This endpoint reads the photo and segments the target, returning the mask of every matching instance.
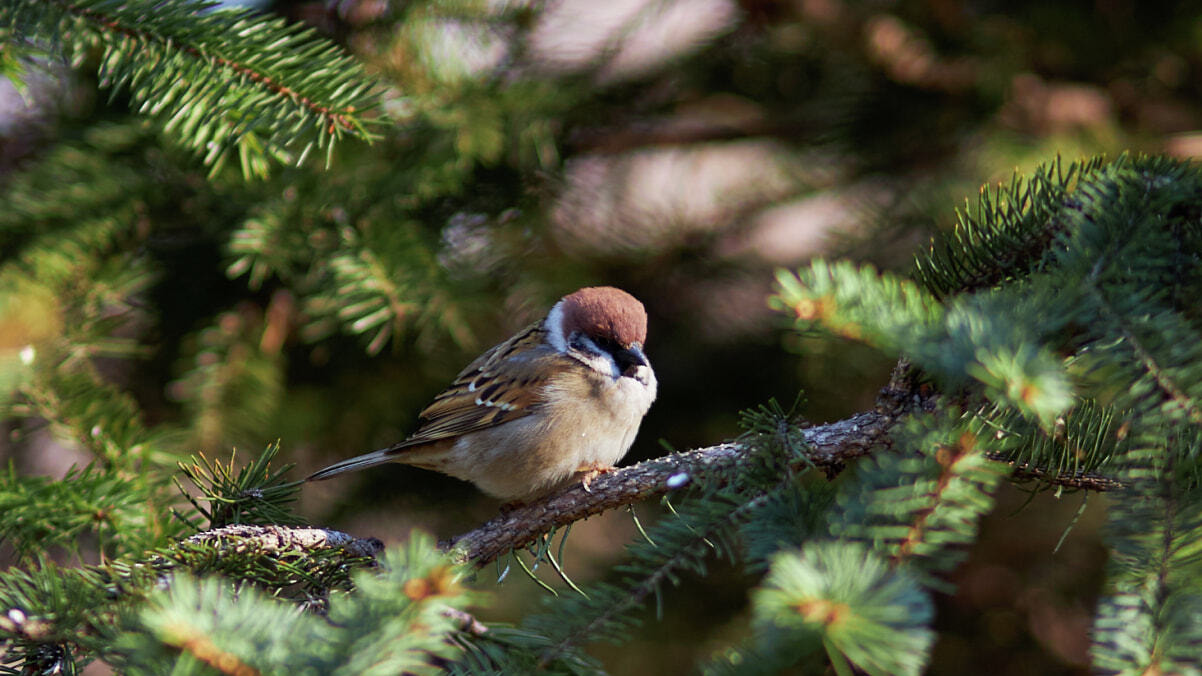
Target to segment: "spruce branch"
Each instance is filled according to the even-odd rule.
[[[353,572],[354,594],[332,595],[324,605],[325,617],[297,611],[296,606],[263,589],[243,585],[239,576],[224,577],[176,571],[164,580],[133,613],[128,614],[113,662],[121,673],[140,674],[180,673],[197,660],[211,665],[217,662],[230,667],[225,673],[444,674],[440,665],[461,656],[461,648],[452,640],[461,630],[465,609],[477,600],[472,592],[461,585],[456,572],[434,548],[432,539],[417,533],[408,544],[382,553],[375,568]]]
[[[962,507],[954,503],[965,498],[955,493],[965,491],[959,484],[972,482],[974,478],[988,487],[990,483],[977,477],[969,477],[972,473],[989,475],[989,470],[982,471],[979,463],[982,456],[972,436],[965,433],[957,443],[941,447],[934,455],[940,470],[928,498],[930,502],[916,512],[906,532],[890,553],[889,560],[892,565],[900,565],[931,544],[932,532],[938,535],[935,522],[939,520],[939,510],[948,508],[948,504],[952,502],[952,508]]]
[[[867,265],[816,260],[795,273],[783,269],[777,272],[778,293],[770,298],[770,306],[793,318],[799,332],[821,331],[856,340],[904,357],[939,380],[945,392],[954,393],[975,381],[985,387],[985,396],[1034,416],[1047,426],[1072,405],[1071,387],[1061,359],[1040,339],[1057,328],[1057,320],[1034,331],[1013,317],[1047,312],[1050,299],[1044,294],[1021,295],[1018,291],[995,291],[956,297],[944,303],[915,283]]]
[[[1122,487],[1122,482],[1103,471],[1115,469],[1114,460],[1123,453],[1128,435],[1123,411],[1111,404],[1104,404],[1093,398],[1082,400],[1063,416],[1057,419],[1052,429],[1047,430],[1013,411],[996,406],[983,407],[971,414],[969,430],[987,444],[986,457],[1007,462],[1013,467],[1012,478],[1019,481],[1046,481],[1051,477],[1057,477],[1056,486],[1064,488],[1098,490],[1114,490]]]
[[[799,550],[786,549],[774,557],[765,581],[752,595],[753,626],[758,630],[752,655],[791,653],[792,660],[770,660],[784,663],[770,674],[788,670],[801,654],[815,652],[823,646],[837,673],[852,673],[836,665],[854,663],[857,672],[878,676],[921,673],[935,637],[929,626],[934,614],[934,605],[915,577],[889,563],[860,542],[816,541],[804,544]]]
[[[98,69],[102,84],[115,92],[127,88],[139,110],[160,118],[167,130],[206,159],[216,172],[236,149],[246,175],[266,175],[268,158],[300,163],[315,148],[331,153],[336,142],[345,136],[371,140],[365,116],[377,108],[376,87],[354,60],[310,30],[244,9],[216,9],[216,3],[203,0],[112,2],[108,0],[19,0],[0,11],[0,28],[11,37],[12,46],[37,45],[61,52],[79,67],[97,46],[103,50]]]
[[[782,495],[793,490],[801,474],[815,471],[818,466],[802,457],[806,445],[791,409],[787,412],[774,401],[742,414],[744,433],[738,440],[748,448],[739,472],[692,476],[690,489],[682,499],[678,510],[669,503],[673,516],[659,522],[645,540],[628,546],[629,561],[620,567],[623,577],[616,583],[603,582],[592,585],[586,593],[563,600],[554,613],[529,620],[527,626],[546,636],[549,646],[539,652],[539,664],[546,665],[567,655],[585,643],[602,640],[621,641],[638,621],[635,612],[649,595],[659,594],[665,584],[679,584],[684,570],[705,576],[708,559],[714,555],[737,559],[739,529],[752,521],[768,505],[780,502]],[[791,465],[796,461],[802,465],[800,471]]]
[[[626,566],[628,570],[633,569],[636,574],[621,586],[603,585],[593,591],[593,597],[572,598],[576,602],[574,612],[566,613],[565,621],[582,614],[589,618],[586,622],[570,628],[540,655],[540,665],[546,666],[561,658],[568,652],[585,644],[596,641],[631,623],[626,615],[639,607],[647,597],[658,592],[667,583],[677,583],[681,569],[690,568],[699,569],[709,550],[724,539],[725,532],[744,521],[771,498],[772,493],[767,493],[740,504],[726,504],[718,519],[708,520],[704,512],[724,502],[718,495],[710,496],[711,503],[698,510],[701,514],[678,515],[680,521],[665,523],[665,528],[685,531],[689,542],[664,558],[658,557],[662,550],[673,551],[672,547],[641,543],[631,550],[636,560],[652,564],[648,570],[636,564]],[[600,612],[587,612],[599,608]]]
[[[377,540],[356,538],[342,532],[319,528],[237,525],[203,532],[166,546],[97,566],[63,567],[47,561],[32,569],[13,568],[0,572],[0,673],[5,673],[6,658],[32,664],[29,657],[64,650],[108,658],[122,657],[111,641],[122,626],[118,620],[130,610],[143,605],[154,590],[172,586],[181,574],[220,579],[242,588],[255,588],[277,599],[294,601],[301,606],[323,614],[329,609],[331,589],[349,589],[351,573],[381,558],[384,546]],[[285,612],[293,618],[297,615],[291,608]]]
[[[1101,599],[1094,626],[1094,641],[1091,652],[1096,668],[1106,673],[1196,673],[1199,667],[1198,646],[1202,640],[1202,629],[1196,620],[1202,601],[1195,584],[1202,562],[1196,543],[1196,534],[1202,525],[1202,502],[1197,493],[1197,453],[1202,444],[1202,438],[1189,426],[1178,424],[1192,435],[1174,435],[1162,429],[1141,433],[1135,446],[1126,455],[1127,464],[1122,473],[1129,486],[1112,508],[1107,533],[1112,552],[1109,568],[1114,587]]]
[[[602,475],[591,482],[588,490],[576,484],[535,503],[519,507],[488,522],[473,531],[457,536],[444,545],[454,549],[457,559],[483,566],[512,549],[524,547],[552,528],[565,525],[614,508],[673,492],[690,484],[697,475],[704,474],[718,480],[723,476],[731,476],[739,465],[747,461],[752,449],[741,442],[728,442],[643,462]],[[803,431],[810,452],[796,462],[796,470],[812,464],[836,473],[846,461],[870,453],[874,448],[890,446],[889,432],[896,420],[893,414],[879,411],[867,411],[833,423],[808,428]]]
[[[965,548],[975,540],[978,519],[993,507],[993,492],[1009,468],[986,457],[981,440],[968,429],[964,419],[941,413],[912,419],[897,435],[902,453],[876,455],[860,464],[854,480],[842,486],[837,501],[842,511],[830,529],[835,536],[868,542],[891,566],[904,566],[925,586],[938,589],[946,585],[940,576],[955,567],[965,557]]]
[[[1191,424],[1202,424],[1202,408],[1178,381],[1171,371],[1163,366],[1136,334],[1128,319],[1115,310],[1100,292],[1095,288],[1090,292],[1111,325],[1117,328],[1124,340],[1136,357],[1143,370],[1150,376],[1165,398],[1179,411],[1184,413]]]
[[[549,530],[622,505],[669,493],[686,486],[697,472],[713,473],[713,477],[730,476],[735,467],[745,463],[753,449],[739,442],[730,442],[648,461],[601,476],[591,483],[589,492],[578,485],[570,487],[537,503],[520,507],[444,544],[453,548],[457,559],[482,566],[511,550],[524,547]],[[840,421],[803,430],[810,452],[794,463],[794,469],[802,469],[811,463],[831,473],[837,473],[847,460],[892,447],[890,435],[899,419],[895,413],[878,410],[859,414]],[[1091,473],[1055,473],[1041,468],[1013,464],[1015,480],[1034,480],[1043,485],[1095,491],[1116,490],[1124,485],[1115,479]],[[1006,458],[991,454],[990,459],[1005,462]]]
[[[1036,268],[1068,226],[1065,212],[1080,211],[1081,203],[1071,192],[1079,183],[1094,179],[1101,173],[1106,164],[1102,157],[1082,162],[1074,162],[1065,167],[1059,158],[1036,169],[1029,178],[1015,173],[1009,185],[998,184],[992,191],[986,186],[981,189],[975,208],[967,204],[963,211],[958,210],[955,230],[915,260],[913,275],[926,289],[941,299],[990,288],[1010,280],[1020,279]]]
[[[227,465],[202,457],[198,460],[194,457],[191,464],[178,463],[181,473],[201,494],[198,499],[176,479],[176,484],[183,496],[192,504],[199,515],[208,519],[208,528],[214,529],[233,524],[279,524],[288,525],[300,523],[300,519],[289,511],[288,505],[295,501],[302,482],[286,482],[283,478],[292,465],[284,465],[273,470],[270,465],[279,452],[279,442],[268,445],[260,455],[243,467],[235,469],[236,453],[232,454]],[[200,504],[201,499],[208,503],[207,507]]]
[[[525,547],[550,530],[622,506],[678,491],[689,485],[695,476],[703,473],[717,481],[731,476],[747,461],[753,449],[746,443],[732,441],[649,460],[601,475],[591,482],[587,491],[582,485],[575,484],[534,503],[520,506],[442,544],[444,548],[453,549],[455,558],[481,567],[511,550]],[[839,421],[801,429],[807,449],[794,460],[791,469],[800,470],[811,464],[833,476],[841,471],[848,461],[893,447],[891,433],[909,413],[933,411],[935,393],[913,386],[909,364],[903,360],[895,370],[892,381],[882,390],[876,409],[862,412]],[[1036,481],[1042,486],[1099,491],[1117,490],[1124,485],[1119,480],[1092,472],[1064,472],[1017,461],[1003,453],[987,453],[987,458],[1012,465],[1014,481]]]
[[[1042,485],[1078,490],[1084,490],[1098,492],[1114,491],[1122,489],[1125,485],[1121,480],[1094,472],[1064,473],[1024,463],[1015,463],[1003,454],[997,453],[986,453],[986,457],[992,460],[1010,463],[1014,468],[1010,479],[1017,481],[1035,481]]]
[[[201,532],[189,537],[183,542],[191,544],[212,544],[222,547],[229,547],[239,551],[251,548],[264,554],[274,555],[285,552],[310,552],[315,550],[342,549],[351,557],[374,557],[383,550],[383,543],[375,538],[358,538],[337,530],[311,527],[272,525],[232,525]]]

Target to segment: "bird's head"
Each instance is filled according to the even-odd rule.
[[[617,378],[627,376],[646,383],[650,365],[643,351],[647,328],[647,315],[642,303],[625,291],[612,287],[586,287],[564,297],[554,306],[548,315],[546,325],[552,344],[561,351],[579,360],[600,373]]]

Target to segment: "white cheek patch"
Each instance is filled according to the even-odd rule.
[[[555,304],[548,314],[544,323],[544,327],[547,333],[548,339],[555,350],[560,353],[566,353],[568,349],[566,340],[563,330],[564,313],[562,300]]]
[[[614,379],[618,379],[621,373],[617,363],[613,357],[606,351],[597,346],[594,341],[587,336],[573,331],[570,344],[567,348],[567,354],[596,372]]]
[[[580,336],[580,340],[585,344],[586,348],[581,354],[585,363],[597,372],[615,379],[621,377],[621,371],[616,361],[611,354],[597,346],[588,336]]]
[[[604,355],[604,361],[608,364],[610,375],[615,379],[621,377],[621,370],[615,359],[610,354],[606,353]]]

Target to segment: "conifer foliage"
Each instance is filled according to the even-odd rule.
[[[96,660],[129,674],[605,673],[589,644],[624,641],[668,602],[670,586],[711,573],[717,559],[754,579],[745,631],[698,666],[708,674],[836,673],[880,676],[922,674],[937,639],[936,610],[1004,481],[1030,478],[1072,489],[1100,476],[1114,492],[1107,530],[1111,564],[1091,634],[1093,667],[1104,674],[1202,673],[1202,314],[1202,169],[1156,156],[1049,163],[982,194],[907,275],[824,259],[779,274],[771,304],[795,333],[863,341],[903,363],[908,387],[887,444],[821,473],[796,412],[771,402],[743,414],[742,462],[730,471],[695,471],[609,576],[564,592],[513,625],[479,623],[471,613],[490,602],[472,586],[484,571],[448,556],[424,533],[391,548],[307,525],[293,509],[299,491],[270,428],[287,375],[282,335],[291,331],[323,358],[344,349],[339,333],[360,341],[356,354],[375,355],[411,336],[469,345],[473,329],[458,301],[529,250],[519,198],[478,189],[485,176],[515,184],[559,166],[553,119],[578,91],[533,78],[475,80],[410,63],[404,120],[381,126],[383,162],[336,162],[369,151],[344,139],[372,140],[382,92],[358,61],[313,33],[279,21],[198,1],[16,0],[0,8],[6,72],[52,57],[73,63],[158,126],[118,118],[94,125],[20,168],[0,193],[0,410],[14,445],[67,441],[83,459],[58,479],[0,470],[0,547],[15,564],[0,573],[0,674],[75,674]],[[170,405],[122,384],[123,366],[152,352],[140,337],[169,326],[163,315],[194,302],[179,245],[208,253],[225,274],[208,282],[237,297],[266,299],[264,312],[242,304],[204,307],[158,368],[175,372]],[[512,552],[511,564],[564,572],[549,533],[529,552]],[[436,11],[413,11],[396,53],[415,49]],[[196,453],[250,440],[264,451],[251,457]],[[296,166],[319,151],[334,170]],[[487,11],[469,2],[454,6],[463,21]],[[192,172],[196,154],[206,163],[207,180]],[[271,157],[290,168],[268,173]],[[242,177],[224,168],[237,156]]]
[[[272,158],[286,163],[301,162],[314,151],[332,153],[336,141],[344,137],[369,138],[364,116],[376,108],[376,88],[358,65],[335,46],[283,20],[256,16],[244,9],[215,9],[217,2],[198,0],[164,3],[99,0],[22,0],[9,4],[0,16],[0,29],[7,33],[10,62],[38,50],[59,54],[78,66],[98,56],[97,74],[102,85],[117,93],[129,93],[140,112],[160,119],[166,129],[218,171],[231,157],[238,157],[245,175],[265,176]]]
[[[1198,669],[1196,600],[1198,512],[1198,401],[1202,364],[1194,299],[1199,290],[1198,245],[1202,227],[1194,200],[1202,187],[1202,175],[1195,165],[1162,159],[1123,157],[1109,163],[1098,160],[1064,167],[1057,161],[993,194],[983,191],[977,209],[962,215],[958,232],[916,266],[924,286],[866,269],[818,262],[798,275],[783,275],[779,307],[794,313],[799,324],[861,337],[905,354],[948,393],[962,397],[959,440],[934,453],[943,471],[934,494],[952,499],[955,530],[970,528],[964,517],[988,508],[988,489],[1000,470],[987,457],[1011,460],[1069,477],[1099,470],[1123,482],[1110,522],[1111,588],[1098,609],[1092,653],[1098,670],[1119,673],[1189,673]],[[872,539],[895,559],[920,552],[909,544],[939,512],[935,507],[919,507],[908,531],[884,530]],[[851,501],[860,510],[902,516],[909,503],[879,499],[922,486],[922,482],[887,483],[879,498]],[[964,535],[938,538],[945,545]]]

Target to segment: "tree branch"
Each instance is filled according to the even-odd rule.
[[[1104,491],[1113,491],[1125,487],[1121,481],[1102,475],[1090,472],[1086,472],[1075,474],[1057,474],[1043,468],[1022,464],[1017,464],[995,454],[988,454],[991,459],[1010,463],[1014,468],[1010,478],[1015,481],[1035,481],[1047,485],[1081,490]]]
[[[743,442],[733,441],[649,460],[600,475],[587,485],[575,483],[538,501],[505,512],[473,530],[439,545],[451,551],[456,560],[481,567],[509,551],[527,546],[548,531],[615,508],[683,489],[703,475],[709,484],[719,484],[734,474],[738,465],[746,460],[753,449]],[[898,422],[913,412],[934,410],[935,392],[916,383],[907,362],[901,361],[888,385],[881,390],[875,410],[858,413],[840,421],[803,429],[806,452],[792,462],[797,471],[817,466],[833,477],[840,472],[849,460],[892,447],[891,432]],[[235,525],[200,533],[186,540],[190,542],[220,542],[242,547],[250,543],[266,552],[275,552],[342,547],[355,556],[375,556],[383,547],[375,538],[360,539],[329,529]],[[1059,474],[1037,467],[1012,463],[1012,479],[1083,490],[1105,491],[1123,488],[1122,482],[1094,473]],[[1005,458],[993,456],[995,460],[1006,462]]]
[[[213,53],[212,46],[201,43],[195,44],[180,35],[164,36],[124,22],[117,16],[111,16],[100,11],[60,0],[54,3],[67,12],[108,30],[141,42],[154,42],[166,48],[175,48],[198,60],[206,61],[220,68],[225,69],[258,85],[275,96],[289,100],[326,120],[331,134],[336,127],[351,132],[355,127],[347,111],[340,112],[329,106],[323,105],[281,83],[278,79],[268,75],[255,67]]]
[[[735,466],[745,459],[750,449],[737,441],[674,454],[616,470],[594,479],[586,490],[582,484],[574,484],[538,502],[514,509],[445,544],[454,551],[456,558],[483,566],[512,549],[524,547],[549,530],[624,505],[669,493],[687,486],[697,475],[706,474],[720,480],[734,471]],[[805,458],[795,461],[799,469],[811,463],[836,474],[848,459],[864,455],[875,448],[890,446],[889,434],[896,417],[888,412],[876,410],[857,414],[837,422],[808,428],[803,431],[809,450]]]
[[[186,539],[184,543],[216,543],[241,548],[252,546],[265,553],[276,554],[290,552],[341,548],[354,557],[374,557],[384,549],[383,543],[375,538],[356,538],[344,532],[322,528],[273,525],[231,525],[195,534]]]
[[[440,545],[458,560],[482,566],[512,550],[527,546],[547,531],[625,505],[684,489],[700,475],[719,482],[730,476],[752,449],[739,442],[731,442],[669,455],[608,472],[594,479],[587,489],[578,482],[539,501],[509,511],[464,534]],[[876,410],[859,413],[839,421],[803,429],[808,452],[793,464],[799,470],[814,464],[833,476],[839,473],[847,461],[892,446],[890,431],[907,412],[930,405],[929,395],[911,393],[907,387],[898,387],[897,376],[883,391]],[[355,556],[375,556],[384,546],[375,538],[359,539],[339,531],[315,528],[237,525],[208,531],[187,538],[191,542],[227,541],[238,547],[251,543],[267,552],[288,551],[342,547]],[[1011,479],[1082,490],[1111,491],[1124,487],[1120,481],[1094,473],[1054,474],[1044,469],[1014,463]],[[1005,458],[993,456],[995,460],[1006,462]]]
[[[738,442],[730,442],[649,460],[599,476],[586,488],[578,482],[535,503],[511,510],[470,531],[440,545],[451,550],[457,560],[482,566],[513,549],[525,547],[547,531],[611,509],[682,489],[702,473],[719,482],[734,472],[734,468],[746,458],[751,449]],[[917,383],[907,361],[901,360],[897,366],[888,385],[880,393],[875,410],[858,413],[843,420],[803,429],[808,452],[794,463],[799,470],[813,464],[825,470],[830,477],[839,473],[848,460],[893,446],[890,433],[897,422],[913,411],[933,411],[935,393]],[[1014,480],[1035,480],[1047,485],[1097,491],[1116,490],[1124,484],[1097,474],[1055,474],[1041,468],[1012,463]],[[993,458],[1006,463],[1006,458]]]

